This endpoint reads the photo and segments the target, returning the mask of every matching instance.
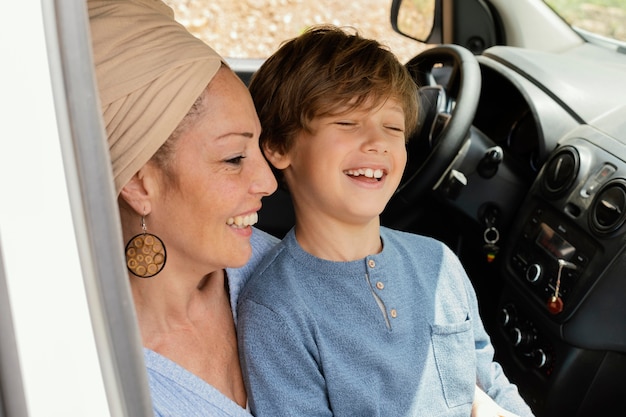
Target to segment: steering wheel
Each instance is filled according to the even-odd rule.
[[[420,120],[417,132],[409,139],[407,147],[408,156],[406,169],[399,187],[389,204],[388,209],[399,209],[393,216],[406,214],[406,206],[416,204],[444,173],[460,150],[468,135],[479,102],[481,87],[481,74],[479,64],[472,52],[458,45],[446,44],[427,49],[409,61],[406,66],[419,87],[418,93]]]

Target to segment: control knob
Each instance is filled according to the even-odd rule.
[[[541,348],[537,348],[530,352],[529,356],[533,365],[534,366],[539,369],[544,367],[548,362],[548,357],[546,353]]]
[[[512,344],[516,347],[528,346],[532,342],[536,339],[533,333],[523,330],[518,327],[513,327],[509,333]]]
[[[515,315],[514,309],[512,305],[508,305],[503,307],[500,311],[498,319],[500,323],[503,327],[506,327],[513,322]]]
[[[527,268],[526,273],[526,278],[529,282],[534,284],[535,283],[541,278],[542,273],[542,269],[541,265],[534,263],[536,264],[532,264]]]

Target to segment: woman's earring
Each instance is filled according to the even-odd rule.
[[[165,264],[166,258],[166,252],[165,247],[161,239],[154,235],[147,232],[145,221],[145,215],[142,215],[141,220],[142,233],[137,235],[130,239],[125,249],[127,269],[133,274],[141,278],[149,278],[154,276],[162,270]]]

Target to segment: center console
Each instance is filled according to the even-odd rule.
[[[588,288],[590,283],[584,277],[589,263],[599,249],[597,243],[574,225],[561,220],[558,213],[547,205],[538,204],[525,221],[519,240],[510,257],[510,265],[516,277],[535,297],[538,303],[544,303],[547,307],[553,297],[559,297],[563,306],[561,311],[548,310],[560,321],[574,307]],[[564,260],[569,262],[568,266],[559,268],[559,260]]]
[[[623,146],[588,128],[582,128],[564,140],[544,165],[519,213],[508,240],[504,266],[505,290],[499,304],[498,331],[493,335],[497,358],[506,368],[524,396],[538,415],[597,415],[603,401],[609,396],[626,396],[622,380],[626,370],[626,264],[623,253],[626,247],[626,151]],[[562,404],[570,404],[571,408],[564,410]]]

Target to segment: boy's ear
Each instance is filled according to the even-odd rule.
[[[288,154],[282,152],[271,148],[267,144],[263,144],[263,152],[267,160],[277,169],[282,170],[288,167],[290,163],[289,159]]]
[[[120,192],[120,196],[134,211],[140,215],[151,213],[151,200],[153,197],[154,190],[152,178],[146,171],[150,171],[148,167],[144,165],[131,179],[122,189]]]

